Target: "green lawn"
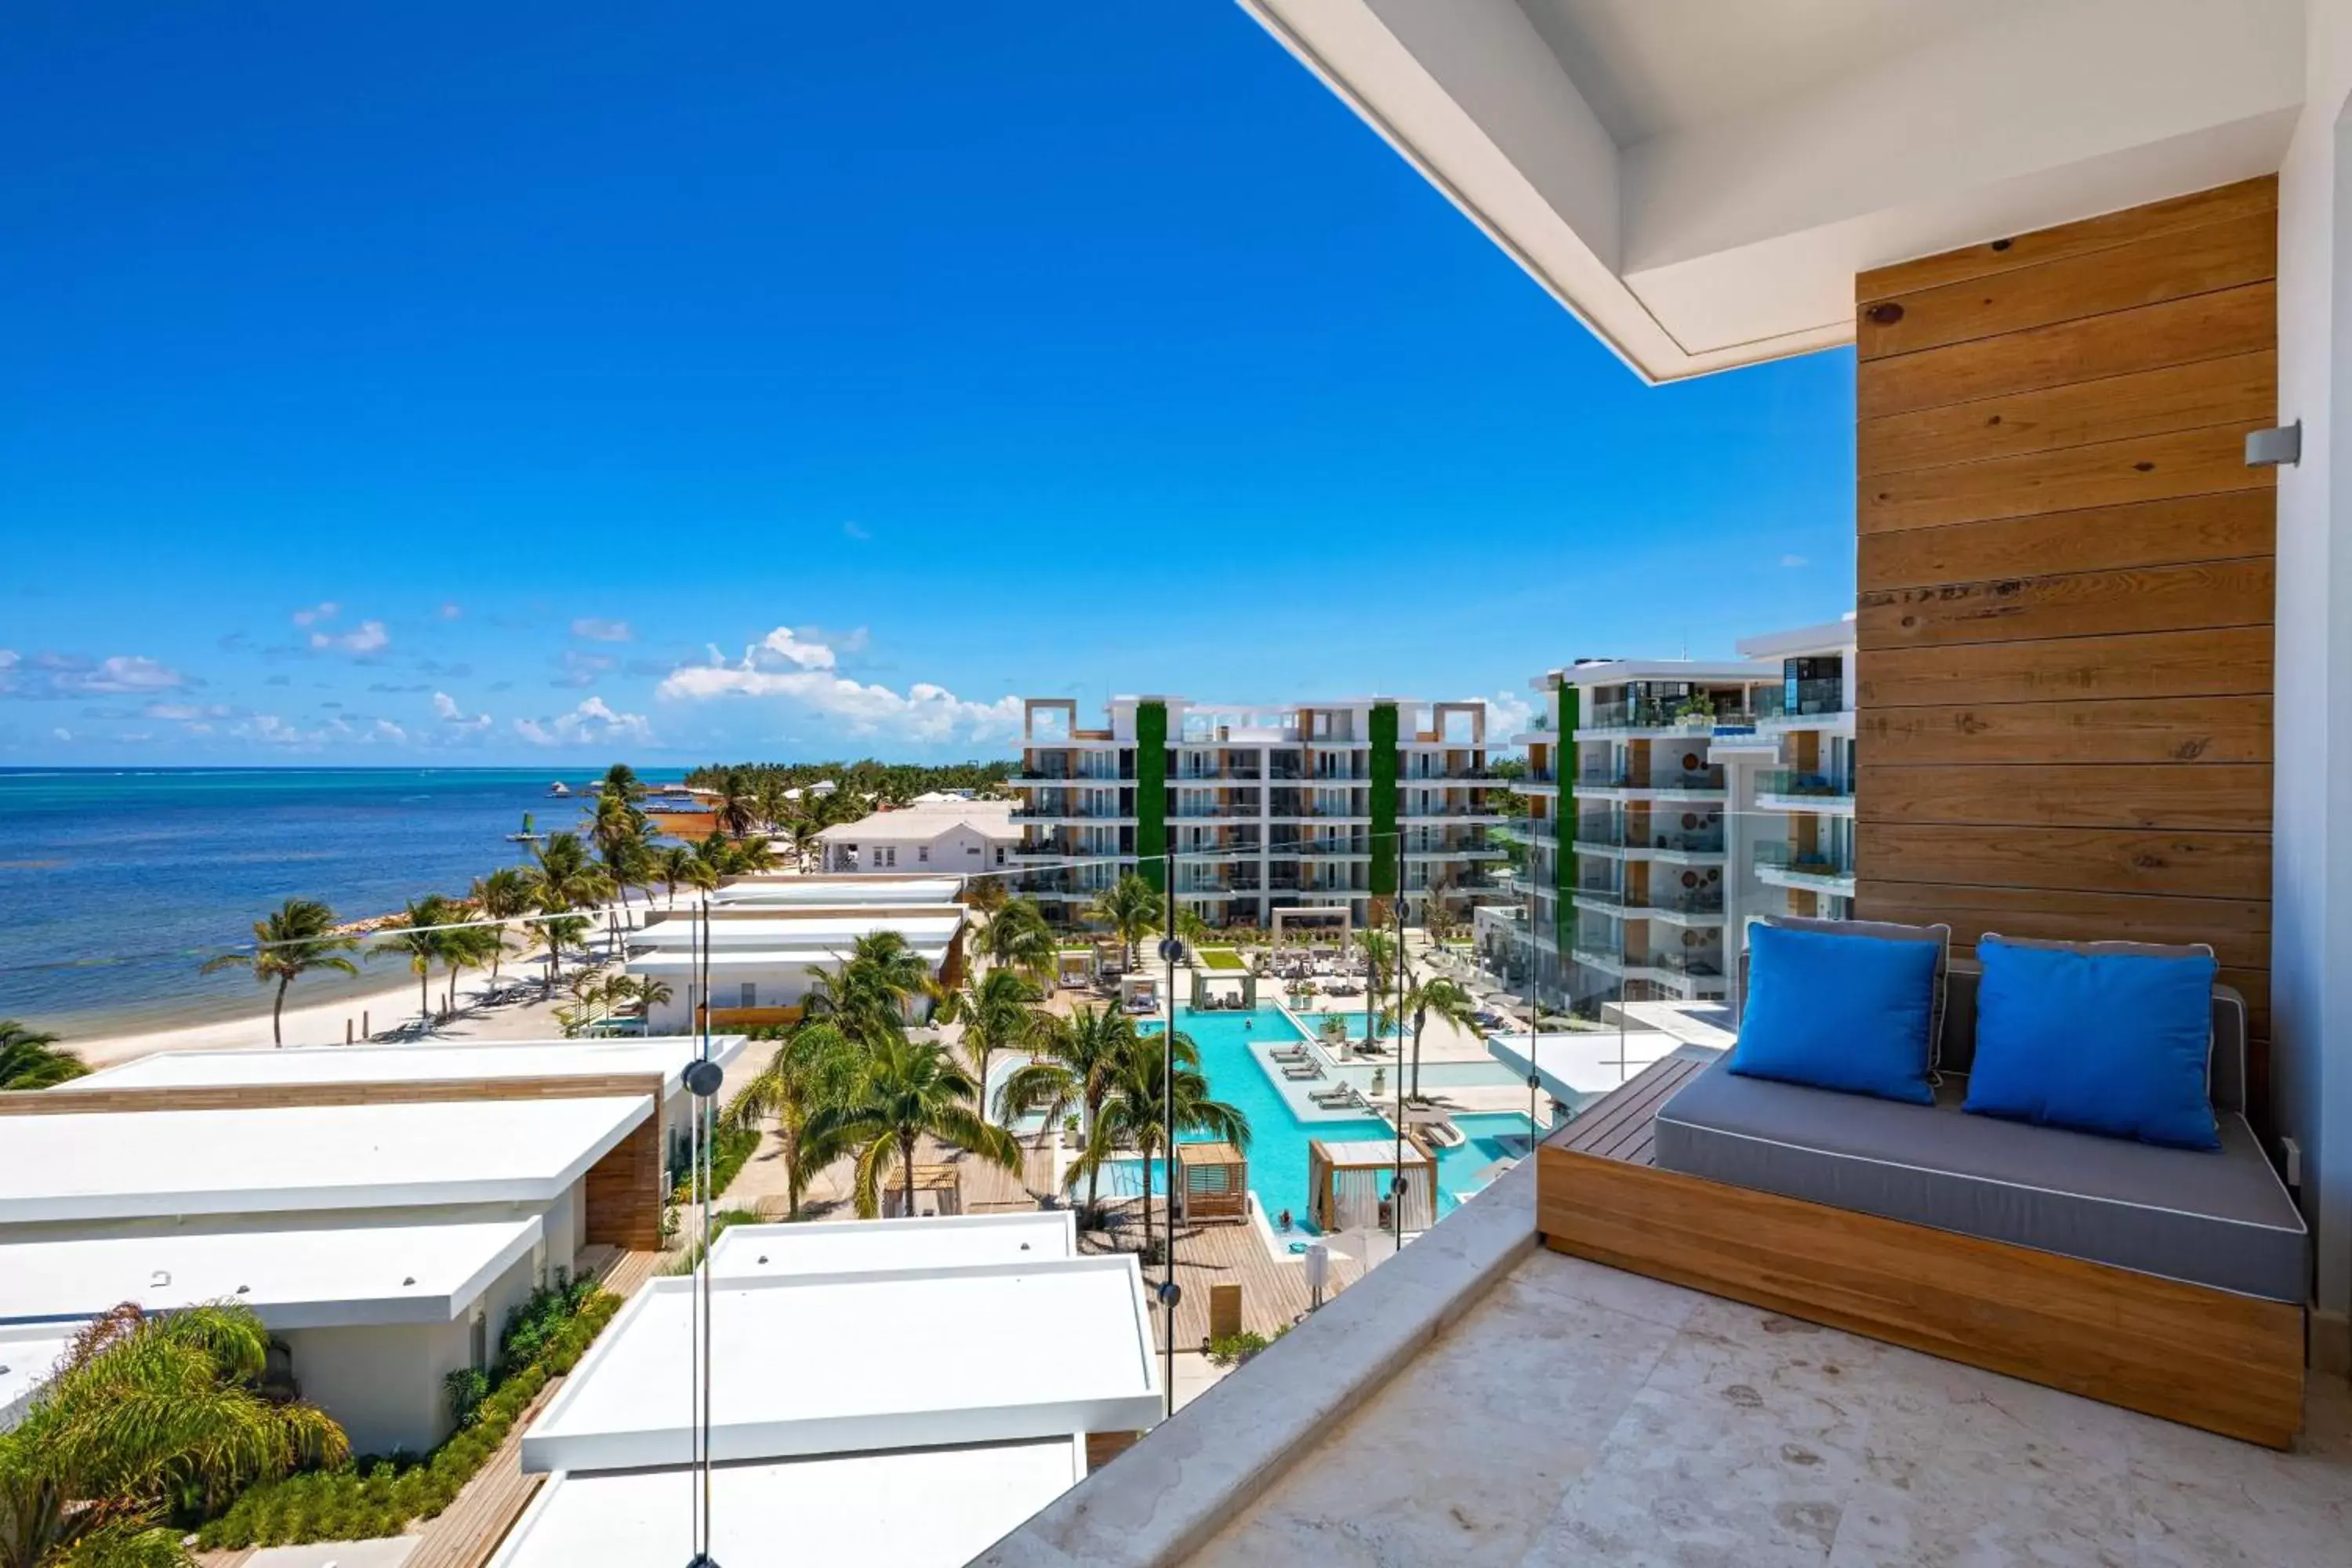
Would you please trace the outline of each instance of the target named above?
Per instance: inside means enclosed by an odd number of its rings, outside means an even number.
[[[1205,969],[1225,971],[1240,971],[1246,968],[1244,962],[1234,950],[1228,948],[1202,948],[1197,953],[1198,963]]]

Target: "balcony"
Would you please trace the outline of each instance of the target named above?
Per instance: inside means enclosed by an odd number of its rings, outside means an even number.
[[[1182,805],[1167,812],[1167,821],[1180,821],[1257,819],[1263,815],[1256,805]]]
[[[1846,705],[1842,679],[1811,679],[1795,682],[1793,697],[1786,684],[1758,689],[1753,697],[1754,719],[1761,728],[1801,729],[1809,727],[1805,721],[1852,718],[1852,710]]]
[[[1821,773],[1780,769],[1764,771],[1758,775],[1758,805],[1767,809],[1850,815],[1854,810],[1854,794],[1853,779],[1836,780]]]
[[[1753,863],[1759,879],[1769,885],[1847,897],[1854,892],[1854,871],[1851,849],[1834,845],[1822,845],[1802,849],[1786,842],[1766,841],[1756,844]]]
[[[1079,806],[1049,806],[1041,805],[1022,807],[1009,814],[1009,819],[1015,822],[1094,821],[1108,823],[1134,820],[1133,814],[1113,806],[1092,807]]]

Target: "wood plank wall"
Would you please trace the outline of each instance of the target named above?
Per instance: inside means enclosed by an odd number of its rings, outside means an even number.
[[[607,1244],[625,1250],[650,1251],[659,1250],[665,1172],[662,1138],[656,1118],[648,1118],[589,1169],[584,1179],[583,1241],[588,1244]]]
[[[658,1111],[666,1085],[658,1074],[604,1074],[601,1075],[523,1079],[425,1079],[396,1081],[58,1089],[0,1093],[0,1116],[260,1109],[388,1103],[653,1096]]]
[[[2267,177],[1870,272],[1857,279],[1858,668],[1857,916],[1952,922],[1958,942],[1983,934],[2209,942],[2253,1008],[2257,1107],[2263,1104],[2269,1024],[2274,473],[2243,466],[2243,436],[2275,420],[2276,185]]]

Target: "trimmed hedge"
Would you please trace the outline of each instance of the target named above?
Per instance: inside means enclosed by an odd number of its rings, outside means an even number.
[[[419,1462],[386,1459],[302,1473],[247,1489],[223,1515],[197,1530],[197,1544],[204,1550],[233,1550],[276,1545],[370,1539],[399,1535],[414,1521],[437,1516],[500,1446],[523,1411],[553,1377],[570,1371],[623,1304],[621,1297],[592,1289],[570,1317],[539,1341],[528,1361],[511,1370],[477,1406],[474,1420]]]

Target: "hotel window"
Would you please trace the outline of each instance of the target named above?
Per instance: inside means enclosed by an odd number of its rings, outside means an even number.
[[[742,982],[740,987],[740,1006],[748,1009],[757,1005],[757,990],[755,982]]]
[[[994,861],[996,865],[1003,866],[1006,859],[1006,850],[1004,846],[997,845],[994,849]]]
[[[918,858],[919,863],[929,863],[930,857],[929,846],[919,846],[918,849]]]

